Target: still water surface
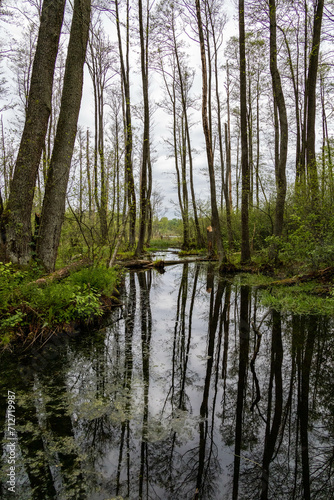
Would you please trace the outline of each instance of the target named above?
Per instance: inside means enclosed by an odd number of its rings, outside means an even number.
[[[91,500],[130,499],[172,500],[273,499],[334,499],[334,390],[333,385],[334,347],[333,320],[319,316],[295,316],[265,309],[259,304],[259,291],[240,285],[238,277],[221,280],[210,265],[188,264],[169,267],[166,273],[161,275],[153,271],[130,273],[126,276],[122,308],[113,313],[108,326],[97,332],[87,332],[70,339],[54,339],[31,358],[18,361],[8,355],[1,360],[1,414],[2,464],[0,497],[6,499],[84,499]],[[8,390],[15,392],[15,476],[16,486],[15,495],[8,491],[8,434],[5,413]]]

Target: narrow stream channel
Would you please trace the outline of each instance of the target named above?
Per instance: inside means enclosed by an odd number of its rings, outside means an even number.
[[[111,316],[109,325],[99,331],[85,332],[73,338],[55,338],[29,358],[19,360],[8,354],[1,359],[1,411],[0,420],[2,445],[0,497],[4,499],[77,499],[98,500],[123,499],[177,500],[268,499],[334,499],[334,377],[334,342],[333,319],[317,316],[295,316],[265,309],[260,304],[258,291],[239,284],[238,277],[221,280],[210,265],[190,263],[169,267],[163,275],[153,271],[130,272],[126,276],[122,307]],[[6,413],[8,390],[15,394],[15,436],[11,442],[7,426]],[[10,443],[15,442],[15,494],[8,490]]]

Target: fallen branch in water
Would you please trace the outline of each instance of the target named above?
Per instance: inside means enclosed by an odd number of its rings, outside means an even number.
[[[155,261],[149,260],[136,260],[136,259],[125,261],[116,261],[115,263],[121,266],[132,269],[150,269],[154,268],[158,269],[162,269],[166,266],[176,265],[181,264],[199,262],[207,262],[213,260],[209,258],[187,258],[189,259],[171,260],[159,260]]]

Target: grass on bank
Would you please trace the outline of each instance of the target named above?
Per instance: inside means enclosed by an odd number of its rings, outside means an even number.
[[[300,315],[317,315],[334,316],[334,289],[332,284],[327,291],[315,281],[298,284],[291,286],[277,286],[267,289],[261,290],[260,299],[263,306],[284,312],[288,312]]]
[[[43,287],[34,282],[42,275],[40,268],[33,266],[26,270],[20,270],[10,263],[6,264],[0,263],[0,346],[4,348],[14,341],[33,342],[36,336],[44,336],[53,331],[71,330],[77,325],[89,323],[100,317],[109,310],[120,279],[120,271],[115,268],[88,267],[72,273],[66,278],[60,281],[53,281]]]
[[[239,274],[236,279],[238,284],[258,288],[260,303],[265,307],[271,308],[283,312],[287,312],[299,315],[317,315],[334,316],[334,283],[329,281],[325,283],[315,279],[310,279],[310,281],[292,284],[280,284],[276,277],[268,276],[259,273]]]

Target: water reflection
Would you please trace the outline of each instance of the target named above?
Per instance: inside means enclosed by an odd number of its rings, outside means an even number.
[[[8,456],[5,414],[7,390],[16,392],[16,497],[22,499],[80,499],[105,500],[118,496],[125,499],[294,499],[333,499],[334,428],[333,359],[334,349],[333,320],[315,316],[294,316],[264,309],[259,304],[257,292],[232,281],[219,279],[212,267],[196,264],[172,267],[162,276],[152,271],[129,274],[126,279],[123,310],[116,312],[107,328],[66,340],[57,338],[28,359],[16,360],[8,355],[2,359],[0,384],[2,459],[0,498],[14,498],[7,488]]]

